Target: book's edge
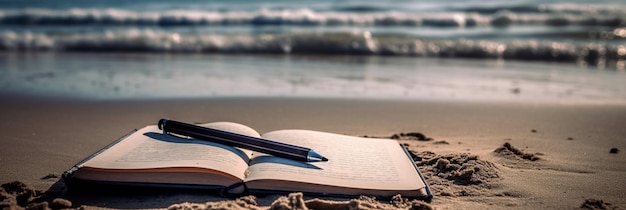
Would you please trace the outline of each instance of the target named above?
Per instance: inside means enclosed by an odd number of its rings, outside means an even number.
[[[330,193],[326,193],[306,191],[297,191],[306,196],[315,197],[330,197],[339,198],[354,199],[358,198],[362,196],[367,196],[374,197],[378,200],[391,201],[395,196],[391,196],[371,194],[350,194]],[[245,189],[247,190],[245,194],[255,195],[287,195],[291,193],[295,193],[296,191],[271,190],[257,189]],[[425,201],[429,203],[433,196],[420,196],[416,197],[410,196],[406,196],[402,195],[403,198],[415,199]]]
[[[410,161],[414,167],[420,178],[424,184],[426,193],[425,197],[423,197],[423,200],[429,202],[432,200],[433,196],[432,192],[426,180],[416,164],[407,148],[404,145],[400,144],[399,145],[404,151],[407,156],[411,161]]]
[[[200,193],[204,194],[209,193],[213,193],[220,196],[225,187],[218,185],[208,185],[186,184],[159,183],[139,182],[127,182],[109,181],[89,180],[77,178],[72,178],[71,182],[73,186],[69,192],[69,186],[68,189],[67,194],[89,195],[93,194],[100,195],[112,195],[110,194],[118,195],[139,194],[143,195],[148,194],[167,194],[190,193]]]
[[[81,168],[83,164],[100,154],[105,151],[109,149],[113,146],[119,143],[134,133],[138,131],[138,129],[133,129],[133,130],[124,135],[96,152],[80,161],[73,166],[73,167],[66,171],[62,174],[62,178],[66,185],[68,191],[70,191],[77,187],[76,183],[79,182],[84,182],[73,176]]]

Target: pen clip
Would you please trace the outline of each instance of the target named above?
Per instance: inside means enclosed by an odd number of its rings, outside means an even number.
[[[160,120],[159,121],[157,125],[159,129],[161,129],[164,135],[168,135],[167,134],[165,127],[165,126],[167,122],[169,120],[164,118]]]

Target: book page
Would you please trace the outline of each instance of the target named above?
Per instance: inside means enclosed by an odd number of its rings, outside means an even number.
[[[244,179],[244,173],[248,165],[250,152],[223,145],[205,141],[190,139],[185,139],[168,135],[163,135],[156,125],[152,125],[139,130],[122,141],[101,153],[83,164],[83,167],[116,170],[145,169],[181,168],[202,168],[220,171],[236,177],[240,179]],[[232,123],[213,123],[202,125],[204,126],[241,133],[247,135],[259,134],[243,125]]]
[[[273,180],[279,179],[289,181],[356,188],[386,190],[414,190],[424,188],[425,186],[413,164],[396,140],[362,138],[321,132],[300,130],[285,130],[264,134],[262,138],[311,148],[328,158],[328,162],[301,162],[270,156],[253,157],[246,181],[251,181],[268,179]]]

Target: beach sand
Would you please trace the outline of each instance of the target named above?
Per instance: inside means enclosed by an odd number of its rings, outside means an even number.
[[[521,209],[626,208],[626,183],[626,158],[623,151],[626,147],[626,105],[589,105],[491,102],[311,99],[283,98],[232,98],[153,100],[88,100],[2,95],[0,130],[0,183],[8,183],[4,187],[18,186],[13,180],[26,184],[32,195],[42,197],[19,203],[48,201],[50,206],[61,207],[70,205],[63,201],[71,201],[72,207],[108,208],[139,208],[226,207],[263,208],[284,206],[318,208],[391,208],[430,207],[440,209]],[[236,200],[209,195],[187,194],[164,194],[145,196],[87,196],[65,194],[60,175],[76,163],[133,129],[156,123],[161,117],[196,123],[230,121],[244,124],[263,132],[290,128],[316,130],[357,136],[396,137],[418,156],[416,161],[427,178],[435,196],[430,204],[397,198],[391,201],[378,201],[366,197],[354,200],[335,198],[315,198],[294,194],[289,197],[274,195],[259,197],[246,197]],[[423,134],[427,139],[418,140],[417,132]],[[9,202],[11,198],[4,192],[5,202]]]

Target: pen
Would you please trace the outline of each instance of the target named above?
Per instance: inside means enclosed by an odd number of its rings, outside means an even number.
[[[195,125],[171,120],[165,119],[161,119],[158,123],[158,128],[162,130],[164,134],[175,134],[194,138],[198,139],[251,150],[280,157],[301,161],[309,162],[320,161],[328,161],[328,159],[311,149],[299,146],[248,136],[229,132]]]

